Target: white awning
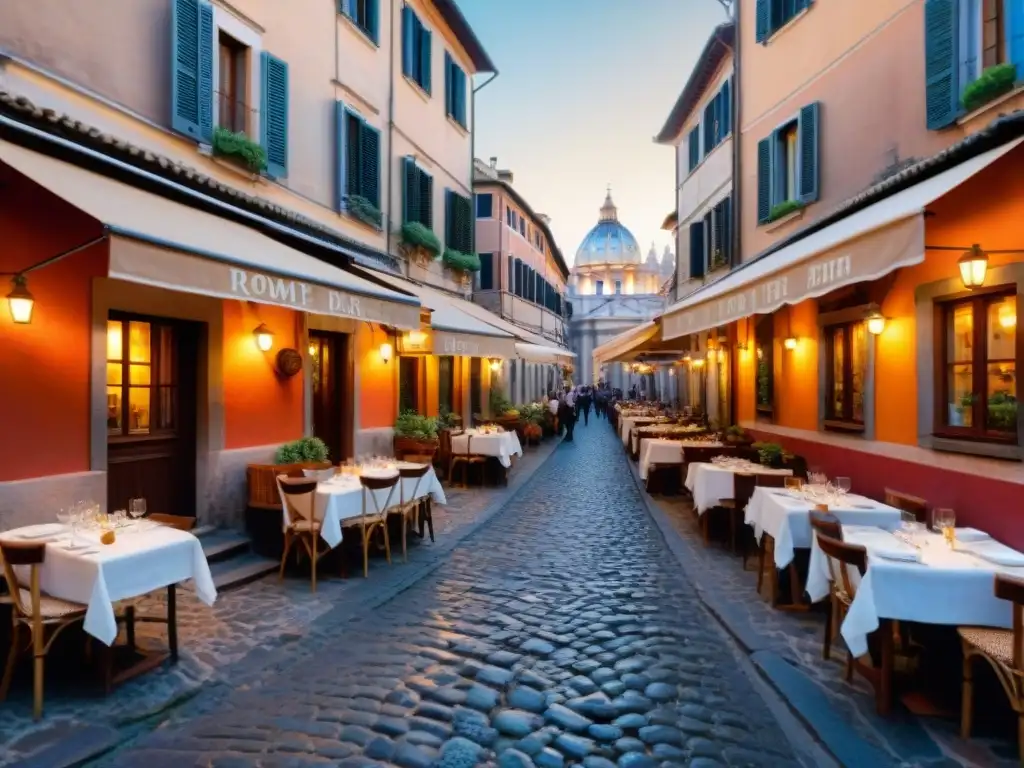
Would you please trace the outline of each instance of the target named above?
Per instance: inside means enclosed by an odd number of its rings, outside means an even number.
[[[564,348],[522,342],[515,345],[517,356],[530,362],[545,363],[568,363],[577,357],[574,353]]]
[[[109,232],[109,277],[206,296],[285,306],[304,312],[353,318],[404,328],[419,328],[419,300],[387,289],[281,243],[249,227],[160,196],[10,143],[0,141],[0,160],[105,225]]]
[[[594,349],[592,354],[595,370],[605,363],[611,361],[620,355],[649,340],[659,335],[660,327],[656,320],[651,320],[629,329],[617,335]]]
[[[964,182],[1019,145],[1024,139],[1018,139],[973,158],[920,183],[875,203],[756,261],[749,262],[706,288],[699,290],[668,308],[662,318],[664,339],[671,339],[713,328],[755,314],[771,313],[782,306],[821,296],[843,286],[877,279],[897,269],[923,262],[925,255],[923,214],[927,206]]]

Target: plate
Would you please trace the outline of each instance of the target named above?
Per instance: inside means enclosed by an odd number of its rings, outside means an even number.
[[[28,540],[32,540],[50,537],[60,534],[65,530],[64,526],[57,524],[41,524],[10,532],[8,535],[13,538],[18,538]]]

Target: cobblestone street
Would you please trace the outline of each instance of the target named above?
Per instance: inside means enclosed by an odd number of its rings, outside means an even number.
[[[441,568],[381,607],[328,636],[310,638],[290,663],[268,667],[207,708],[184,705],[177,716],[101,762],[117,766],[270,766],[395,764],[407,768],[485,764],[556,767],[575,763],[636,768],[665,764],[783,767],[798,764],[792,748],[719,628],[703,606],[645,511],[613,433],[600,423],[578,430],[575,444],[564,444],[511,501],[501,516],[466,539]]]

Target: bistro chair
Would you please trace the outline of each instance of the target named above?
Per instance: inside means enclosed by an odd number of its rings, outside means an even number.
[[[34,661],[33,678],[33,718],[38,721],[42,715],[44,692],[44,666],[45,658],[57,636],[66,628],[84,620],[87,606],[51,597],[41,592],[39,570],[45,560],[47,545],[43,542],[28,542],[0,540],[0,551],[12,609],[12,629],[9,652],[0,690],[0,701],[6,700],[18,657],[23,647],[31,648]],[[14,570],[14,566],[27,566],[29,570],[29,589],[22,587]],[[21,637],[24,630],[27,637]]]
[[[842,581],[837,564],[830,558],[826,558],[830,573],[831,585],[827,608],[827,614],[824,632],[822,655],[822,659],[829,660],[834,636],[848,608],[849,602],[840,600],[838,595]],[[812,530],[812,534],[816,537],[820,534],[839,541],[843,541],[842,527],[840,521],[832,514],[819,511],[810,511],[809,520]]]
[[[733,476],[733,494],[732,498],[719,499],[718,506],[727,512],[729,519],[729,532],[733,554],[739,554],[739,539],[740,529],[744,521],[745,510],[754,492],[756,485],[756,474],[735,472]],[[746,552],[747,548],[744,544],[743,551],[743,567],[745,571],[747,557]],[[704,524],[705,532],[705,545],[708,539],[707,524]],[[706,518],[707,514],[702,517]]]
[[[429,463],[421,466],[399,468],[400,484],[399,482],[400,500],[399,505],[391,510],[402,517],[402,546],[403,562],[407,562],[407,530],[410,524],[417,527],[424,500],[420,496],[420,485],[430,467]],[[407,481],[414,483],[411,492],[406,494],[406,487]]]
[[[391,564],[390,542],[386,520],[388,512],[391,507],[394,491],[400,480],[400,475],[397,473],[390,476],[372,476],[360,475],[362,490],[362,512],[360,517],[350,521],[350,527],[358,525],[361,531],[361,544],[363,556],[364,578],[368,578],[368,562],[370,545],[374,534],[377,530],[382,530],[387,562]],[[383,504],[378,502],[378,492],[388,491]]]
[[[473,466],[479,466],[481,470],[481,483],[483,479],[484,468],[486,464],[486,456],[472,453],[472,435],[466,435],[466,449],[465,453],[456,453],[453,446],[448,475],[449,481],[454,484],[454,474],[456,467],[463,467],[463,487],[469,487],[469,469]]]
[[[961,725],[961,737],[966,739],[970,738],[973,718],[973,663],[976,658],[984,659],[993,669],[1008,698],[1013,709],[1018,714],[1018,747],[1020,759],[1024,764],[1024,579],[996,574],[994,581],[995,597],[1012,602],[1013,630],[978,627],[959,627],[958,631],[963,647],[963,671]]]
[[[890,506],[913,515],[917,522],[927,524],[928,520],[927,507],[927,502],[922,498],[891,489],[886,488],[884,492],[884,500],[886,504]]]
[[[291,478],[285,475],[279,475],[277,479],[282,503],[284,518],[284,547],[279,572],[279,580],[283,580],[287,558],[294,543],[298,542],[305,550],[311,561],[311,590],[316,592],[317,563],[319,555],[321,524],[315,517],[315,502],[317,482],[314,478]],[[296,549],[297,561],[301,554],[301,550]]]

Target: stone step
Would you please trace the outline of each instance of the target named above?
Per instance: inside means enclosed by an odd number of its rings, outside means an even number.
[[[250,539],[244,534],[237,531],[222,529],[213,529],[206,533],[199,535],[200,542],[207,560],[211,564],[242,555],[250,551]]]
[[[211,563],[211,573],[217,592],[223,592],[243,586],[275,572],[279,566],[278,561],[262,557],[251,552],[247,552],[229,559]]]

